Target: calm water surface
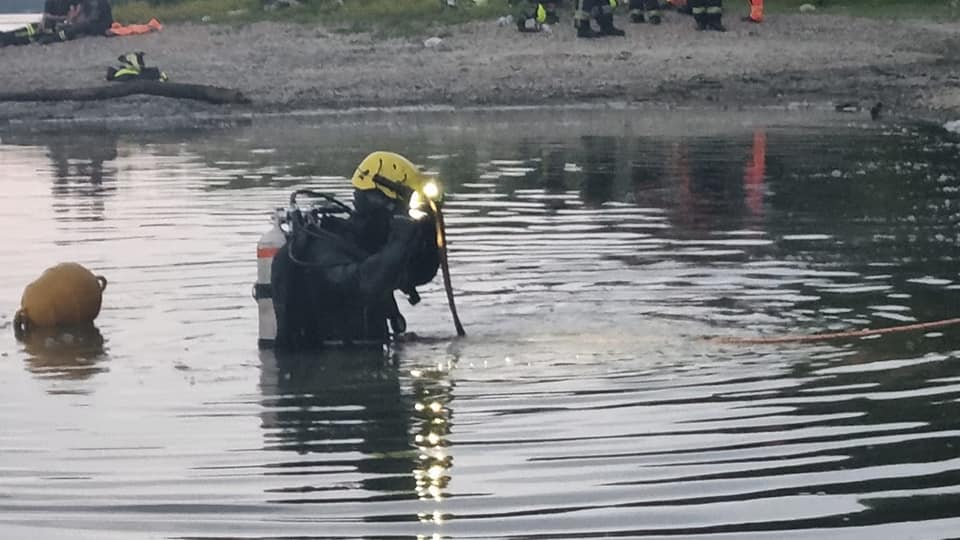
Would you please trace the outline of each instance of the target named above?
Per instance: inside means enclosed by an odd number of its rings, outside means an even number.
[[[0,534],[1,538],[598,538],[602,537],[817,538],[949,538],[960,534],[960,328],[949,328],[866,339],[790,345],[730,345],[702,339],[712,335],[771,336],[888,326],[960,316],[960,148],[955,137],[916,129],[786,115],[700,117],[693,113],[515,111],[477,114],[421,113],[260,121],[246,127],[158,134],[126,133],[6,134],[0,140],[0,225],[9,237],[0,251]],[[387,354],[353,352],[282,358],[256,349],[255,245],[273,207],[283,205],[291,189],[308,186],[350,196],[347,178],[365,154],[374,149],[397,150],[442,177],[446,188],[453,279],[468,338],[456,340],[439,280],[423,289],[423,304],[405,309],[410,328],[424,338]],[[62,259],[80,261],[110,279],[96,336],[41,336],[21,344],[9,325],[24,285]]]

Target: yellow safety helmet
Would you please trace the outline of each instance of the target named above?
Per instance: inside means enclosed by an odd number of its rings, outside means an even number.
[[[397,199],[401,196],[393,189],[374,181],[374,177],[378,175],[389,181],[409,188],[414,192],[419,192],[429,180],[415,165],[402,155],[385,151],[377,151],[368,155],[358,166],[352,178],[352,184],[356,189],[363,190],[378,189],[392,199]]]

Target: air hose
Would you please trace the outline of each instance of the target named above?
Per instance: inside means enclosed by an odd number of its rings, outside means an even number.
[[[458,315],[455,304],[450,274],[446,242],[445,229],[442,212],[434,200],[428,197],[424,197],[429,203],[430,208],[436,219],[436,239],[440,257],[440,262],[448,304],[455,326],[458,337],[464,337],[466,334]],[[373,175],[372,181],[401,195],[403,200],[409,200],[413,196],[414,190],[404,184],[393,181],[377,173]]]
[[[448,261],[448,256],[446,244],[445,227],[442,212],[432,199],[428,199],[431,210],[436,218],[436,239],[440,255],[440,263],[448,304],[458,336],[463,338],[466,334],[458,315],[455,304]]]

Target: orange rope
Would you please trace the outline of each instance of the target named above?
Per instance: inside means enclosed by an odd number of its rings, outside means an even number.
[[[799,342],[810,342],[825,341],[834,339],[853,338],[935,328],[960,324],[960,318],[953,318],[944,320],[890,327],[879,329],[870,329],[811,335],[794,335],[766,338],[759,337],[753,338],[724,337],[716,336],[707,339],[723,343],[736,344],[769,344]]]

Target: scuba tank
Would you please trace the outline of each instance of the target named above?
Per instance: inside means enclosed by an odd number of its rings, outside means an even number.
[[[316,223],[325,213],[352,212],[351,208],[330,195],[309,190],[297,190],[291,194],[289,208],[277,207],[271,217],[272,227],[259,238],[257,245],[257,279],[253,289],[253,297],[258,305],[258,346],[262,349],[273,348],[277,337],[277,324],[272,283],[272,265],[275,254],[308,223]],[[307,195],[327,200],[329,204],[322,206],[313,206],[303,209],[297,204],[297,195]]]
[[[261,236],[257,244],[257,279],[252,294],[258,305],[259,329],[258,347],[263,348],[272,348],[276,337],[277,327],[271,285],[271,268],[274,255],[285,244],[287,237],[281,225],[287,221],[287,211],[282,208],[278,208],[272,217],[272,227]]]

